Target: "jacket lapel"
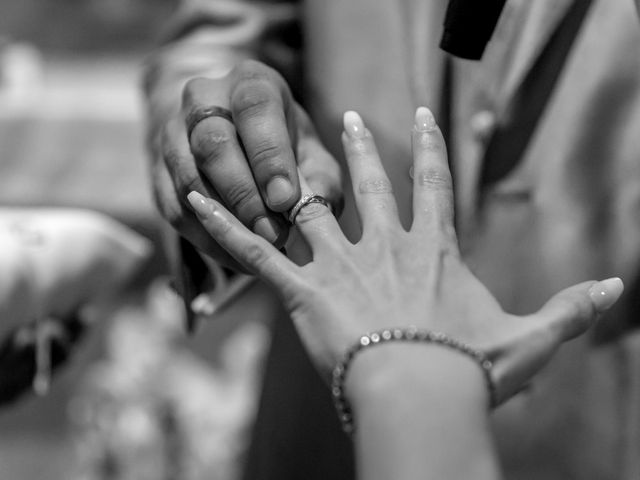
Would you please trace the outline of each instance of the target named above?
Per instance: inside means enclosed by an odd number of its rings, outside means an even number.
[[[524,8],[528,10],[521,24],[521,32],[516,38],[503,71],[503,79],[498,95],[497,104],[500,110],[504,111],[518,86],[529,72],[532,65],[554,32],[574,0],[512,0],[507,6],[511,3],[514,8]]]
[[[402,13],[405,37],[404,41],[406,54],[403,62],[408,76],[411,99],[415,105],[428,105],[438,113],[442,106],[433,103],[437,100],[441,100],[442,79],[445,55],[436,45],[434,32],[440,32],[446,9],[446,0],[398,0],[398,9]]]

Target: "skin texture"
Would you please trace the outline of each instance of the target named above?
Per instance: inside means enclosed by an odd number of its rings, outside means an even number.
[[[183,89],[181,111],[159,126],[162,162],[154,164],[153,179],[156,201],[162,214],[177,231],[204,253],[231,267],[241,268],[233,258],[202,228],[186,198],[189,192],[196,191],[219,201],[252,231],[279,247],[286,241],[289,227],[283,216],[300,197],[299,169],[316,192],[322,195],[338,210],[342,201],[340,167],[321,144],[305,111],[295,102],[285,81],[276,71],[259,62],[246,60],[223,77],[215,79],[195,78],[188,82]],[[187,120],[190,114],[211,106],[219,106],[231,111],[232,121],[218,116],[212,116],[199,121],[187,137]]]
[[[313,260],[299,267],[264,240],[250,232],[219,203],[193,192],[188,196],[203,226],[239,263],[273,285],[281,295],[306,348],[325,379],[344,351],[366,332],[385,328],[410,326],[443,332],[484,352],[491,359],[498,400],[503,401],[515,394],[548,362],[562,343],[586,331],[596,320],[599,313],[612,305],[623,291],[620,279],[584,282],[557,293],[539,311],[525,317],[505,313],[492,295],[466,266],[459,253],[454,225],[453,189],[443,137],[428,109],[418,108],[412,135],[414,163],[414,220],[408,233],[401,227],[391,186],[378,156],[372,136],[356,113],[345,113],[343,142],[363,232],[361,240],[354,246],[343,235],[334,216],[324,206],[316,204],[302,208],[296,222],[297,229],[310,248]],[[356,422],[369,435],[357,434],[356,443],[361,478],[384,478],[383,471],[395,478],[418,478],[428,470],[439,478],[460,478],[464,474],[478,474],[478,479],[499,477],[486,421],[487,399],[479,368],[463,355],[440,348],[401,344],[371,348],[357,356],[347,380],[347,394],[354,407]],[[310,189],[301,178],[302,194]]]

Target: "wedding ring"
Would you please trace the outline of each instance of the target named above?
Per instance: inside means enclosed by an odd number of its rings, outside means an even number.
[[[198,108],[194,109],[187,114],[186,120],[188,139],[190,139],[193,131],[199,122],[207,118],[214,117],[219,117],[233,123],[232,112],[224,107],[216,106],[209,106],[211,107]]]
[[[296,218],[302,208],[310,204],[314,203],[318,203],[323,205],[330,209],[332,208],[325,198],[320,195],[314,194],[306,194],[298,201],[290,211],[288,216],[288,220],[291,224],[295,224]]]

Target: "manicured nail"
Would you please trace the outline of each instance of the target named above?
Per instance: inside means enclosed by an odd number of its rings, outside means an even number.
[[[273,244],[278,240],[280,233],[279,234],[280,229],[279,225],[272,219],[267,217],[261,217],[255,221],[253,228],[253,232],[262,237],[268,241]]]
[[[276,176],[269,181],[266,187],[266,192],[267,198],[273,208],[289,202],[294,193],[294,188],[288,178],[281,176]]]
[[[359,114],[354,111],[348,111],[344,113],[343,121],[344,129],[349,136],[354,139],[360,139],[364,138],[365,134],[365,127],[362,119]]]
[[[618,300],[624,289],[623,281],[620,278],[614,277],[595,283],[589,290],[589,295],[596,309],[600,313],[606,311]]]
[[[424,107],[420,107],[416,110],[415,117],[415,130],[422,132],[429,132],[435,130],[437,126],[435,119],[432,113],[428,108]]]
[[[212,215],[216,208],[215,204],[212,200],[205,197],[198,192],[193,191],[188,194],[187,198],[194,210],[197,216],[204,219],[209,217]]]

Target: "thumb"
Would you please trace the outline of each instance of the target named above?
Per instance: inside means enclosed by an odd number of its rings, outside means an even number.
[[[536,316],[558,334],[558,338],[562,342],[567,341],[583,333],[594,324],[599,315],[609,309],[620,297],[624,288],[621,278],[614,277],[601,281],[589,281],[578,284],[563,290],[555,295],[537,312]]]

